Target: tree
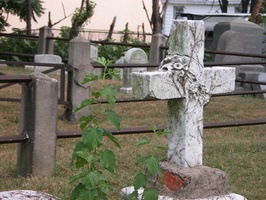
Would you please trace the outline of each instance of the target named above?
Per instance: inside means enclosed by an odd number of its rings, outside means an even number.
[[[6,18],[2,15],[6,12],[7,16],[10,14],[17,15],[19,18],[27,23],[27,33],[30,34],[31,24],[31,19],[33,19],[36,23],[37,21],[36,17],[40,17],[44,12],[44,8],[42,7],[42,3],[44,3],[40,0],[0,0],[0,21],[2,29],[0,30],[4,30],[4,27],[9,25]]]
[[[251,3],[251,11],[250,9],[251,17],[251,21],[252,21],[257,24],[260,24],[261,20],[260,10],[262,6],[263,2],[263,0],[252,0]]]
[[[80,31],[85,23],[86,23],[89,18],[93,15],[95,6],[96,5],[93,1],[87,0],[82,0],[80,8],[77,8],[74,13],[71,20],[72,24],[72,28],[71,26],[69,38],[71,39],[77,36]]]
[[[227,13],[228,4],[228,0],[219,0],[219,3],[222,13]]]
[[[152,12],[151,19],[149,16],[145,5],[144,0],[142,0],[143,6],[143,8],[145,11],[150,24],[151,29],[153,34],[160,33],[162,32],[163,16],[168,5],[169,0],[166,0],[166,1],[163,6],[162,10],[160,12],[160,7],[159,0],[152,0]]]

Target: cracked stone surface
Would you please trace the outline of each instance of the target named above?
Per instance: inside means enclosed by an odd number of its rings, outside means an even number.
[[[36,191],[28,190],[11,190],[13,191],[8,191],[0,192],[0,200],[62,200],[62,199],[55,196],[49,194]]]
[[[224,67],[203,68],[204,44],[204,23],[201,21],[188,21],[175,21],[171,31],[169,53],[161,63],[158,71],[153,72],[133,73],[133,93],[136,98],[145,99],[152,98],[168,100],[168,129],[172,131],[168,136],[168,150],[167,157],[168,161],[176,164],[181,167],[192,167],[202,165],[203,151],[203,108],[209,101],[212,94],[234,91],[235,85],[235,75],[234,68]]]

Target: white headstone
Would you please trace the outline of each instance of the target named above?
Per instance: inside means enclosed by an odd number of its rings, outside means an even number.
[[[148,58],[144,50],[143,50],[139,48],[133,48],[128,50],[123,58],[124,62],[124,63],[137,64],[144,64],[148,63]],[[123,85],[121,89],[120,87],[120,91],[121,93],[125,93],[127,94],[132,92],[132,73],[134,72],[145,71],[148,69],[146,68],[124,68],[123,71]]]
[[[34,62],[39,63],[48,63],[63,64],[62,62],[62,58],[60,56],[49,54],[36,54],[34,57]],[[35,66],[35,72],[42,72],[53,68],[53,67],[37,66]],[[60,73],[60,70],[56,70],[55,74],[56,73]]]
[[[136,98],[147,98],[168,99],[168,127],[172,132],[168,137],[168,160],[182,167],[190,167],[202,165],[202,161],[203,147],[202,143],[203,133],[203,106],[209,101],[211,94],[234,91],[235,79],[234,68],[223,67],[207,68],[203,68],[204,42],[204,23],[201,21],[182,21],[174,23],[175,28],[172,29],[170,41],[169,54],[161,63],[160,70],[156,72],[138,73],[134,73],[134,90],[133,92]]]
[[[239,195],[229,194],[228,189],[228,184],[225,173],[213,168],[202,166],[203,148],[203,108],[205,104],[209,102],[211,95],[215,93],[220,93],[233,91],[235,86],[235,69],[227,67],[204,68],[203,64],[204,46],[204,25],[203,21],[182,21],[180,20],[173,23],[169,41],[169,55],[162,61],[158,71],[153,72],[133,73],[133,93],[136,98],[145,98],[168,99],[168,128],[171,132],[168,136],[168,145],[167,160],[160,163],[163,174],[163,180],[157,181],[158,177],[153,178],[144,186],[147,188],[152,187],[156,187],[163,196],[159,199],[206,199],[210,200],[225,199],[235,200],[239,199],[244,200],[245,198]],[[131,189],[126,187],[123,191],[128,194],[127,190]]]

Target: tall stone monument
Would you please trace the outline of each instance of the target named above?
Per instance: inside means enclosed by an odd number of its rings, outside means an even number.
[[[201,199],[216,200],[220,199],[229,200],[244,200],[245,198],[236,194],[229,193],[226,173],[218,169],[211,168],[202,165],[203,151],[203,106],[208,103],[212,94],[217,93],[229,92],[234,90],[235,74],[234,68],[223,67],[207,68],[203,68],[204,44],[204,25],[203,21],[174,21],[171,32],[169,42],[169,55],[162,61],[158,71],[153,72],[133,73],[133,94],[136,98],[145,99],[149,98],[164,99],[168,100],[168,128],[171,132],[168,136],[168,145],[167,160],[160,163],[163,174],[163,180],[156,176],[151,178],[145,186],[147,188],[153,187],[158,189],[160,195],[160,199]],[[131,188],[126,188],[121,191],[124,194],[130,193]]]

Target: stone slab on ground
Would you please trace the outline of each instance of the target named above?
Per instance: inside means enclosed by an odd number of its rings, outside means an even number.
[[[36,191],[28,190],[11,190],[13,191],[8,191],[0,192],[0,199],[3,200],[62,200],[61,198],[45,193],[40,192]]]
[[[188,199],[184,199],[187,200],[247,200],[246,198],[240,195],[233,193],[228,193],[230,194],[219,196],[215,196],[206,198]],[[134,191],[134,187],[132,185],[131,187],[127,187],[122,189],[120,193],[121,197],[124,199],[126,199],[128,195],[132,193]],[[177,199],[170,197],[159,195],[159,196],[158,200],[185,200],[183,199]],[[143,191],[143,188],[142,188],[138,190],[139,196],[139,198],[137,199],[141,200]]]

